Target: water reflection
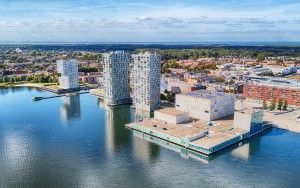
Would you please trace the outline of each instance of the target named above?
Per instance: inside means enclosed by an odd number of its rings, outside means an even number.
[[[106,106],[105,107],[104,99],[102,98],[97,98],[97,103],[100,108],[110,108]]]
[[[129,140],[129,130],[125,129],[125,124],[130,122],[130,106],[118,106],[116,107],[105,107],[105,127],[106,145],[108,152],[112,152],[117,151],[120,146],[128,144]]]
[[[145,119],[149,119],[149,118],[153,117],[153,113],[147,111],[143,111],[136,109],[132,109],[132,118],[131,116],[132,122],[134,122],[141,121]]]
[[[134,134],[136,134],[134,130],[133,132],[133,136],[134,135],[132,139],[133,149],[134,156],[141,160],[148,163],[150,162],[154,162],[158,157],[160,152],[160,147],[156,144],[143,140],[138,136]],[[150,112],[133,109],[132,108],[131,118],[132,122],[139,121],[153,117],[153,113],[150,113]]]
[[[206,163],[207,163],[214,158],[213,157],[201,154],[201,153],[190,150],[187,149],[183,147],[173,143],[157,138],[147,134],[144,134],[141,132],[133,130],[133,135],[139,139],[136,140],[142,139],[149,142],[154,143],[165,148],[172,150],[178,153],[184,158],[189,159],[187,158],[192,158],[200,161]],[[157,149],[159,150],[159,146]],[[137,143],[139,143],[138,141]]]
[[[233,150],[232,150],[231,154],[236,157],[240,158],[246,161],[249,160],[249,157],[254,154],[259,152],[260,151],[261,141],[262,135],[258,135],[252,138],[250,143],[249,140],[239,144],[239,147],[238,147]]]
[[[264,135],[255,137],[245,142],[245,148],[241,150],[235,145],[212,156],[209,160],[209,165],[197,161],[202,159],[202,155],[185,149],[173,144],[152,138],[133,136],[132,130],[126,130],[124,126],[125,122],[118,122],[124,112],[129,118],[124,117],[125,121],[132,121],[142,114],[136,114],[129,106],[125,112],[112,109],[107,114],[107,121],[107,125],[104,124],[106,119],[105,110],[99,108],[94,97],[87,95],[80,95],[81,109],[81,118],[71,121],[72,126],[63,126],[58,110],[61,106],[61,98],[32,102],[32,96],[45,96],[54,94],[41,92],[35,90],[28,92],[25,88],[19,92],[14,94],[1,95],[0,104],[4,107],[0,112],[0,187],[44,188],[49,187],[178,187],[297,187],[300,183],[299,177],[300,171],[300,145],[299,134],[289,132],[278,129],[272,129]],[[113,148],[113,154],[106,152],[107,148]],[[29,110],[30,116],[26,115]]]
[[[61,120],[66,121],[77,118],[80,118],[81,111],[80,102],[80,95],[71,95],[73,96],[68,96],[62,97],[63,104],[60,109],[60,112]]]

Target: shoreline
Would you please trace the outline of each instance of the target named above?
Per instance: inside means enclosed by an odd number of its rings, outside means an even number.
[[[0,89],[3,89],[17,87],[28,87],[41,88],[39,89],[49,86],[54,86],[58,84],[54,83],[32,83],[27,82],[23,83],[4,83],[0,84]]]

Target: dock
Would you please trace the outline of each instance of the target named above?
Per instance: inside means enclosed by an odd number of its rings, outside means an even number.
[[[46,99],[56,98],[61,97],[66,97],[74,95],[77,95],[89,93],[88,91],[85,92],[71,93],[57,95],[45,97],[39,97],[37,96],[33,97],[33,101],[38,101]]]

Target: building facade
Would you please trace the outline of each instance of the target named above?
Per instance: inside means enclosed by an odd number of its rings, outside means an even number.
[[[129,54],[126,53],[122,51],[118,51],[114,52],[108,53],[103,54],[104,64],[103,74],[104,80],[103,79],[104,95],[104,99],[106,104],[111,106],[130,103],[129,102],[131,101],[130,95],[129,76]]]
[[[240,128],[245,130],[251,135],[253,135],[259,132],[262,132],[263,130],[263,112],[262,110],[244,109],[243,110],[235,111],[234,116],[234,128]]]
[[[61,74],[60,78],[59,79],[59,84],[61,89],[72,89],[79,88],[79,84],[78,67],[78,62],[75,60],[61,60],[57,61],[57,72]]]
[[[145,53],[136,54],[132,55],[133,67],[133,107],[140,110],[149,111],[154,111],[160,107],[160,82],[161,68],[160,62],[161,58],[159,54],[147,52]]]
[[[268,101],[272,101],[274,97],[277,101],[280,99],[286,100],[289,105],[300,106],[300,87],[294,86],[285,83],[279,84],[281,83],[269,83],[252,82],[245,84],[243,87],[243,98],[248,99],[252,99],[261,101],[265,100]]]
[[[231,95],[219,92],[214,92],[206,90],[199,90],[186,94],[176,94],[176,109],[184,112],[188,112],[190,117],[204,120],[209,121],[219,119],[234,114],[234,108],[235,100],[233,96]]]

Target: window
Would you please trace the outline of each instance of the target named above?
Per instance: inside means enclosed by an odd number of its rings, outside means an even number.
[[[205,110],[205,113],[209,113],[209,111]]]

